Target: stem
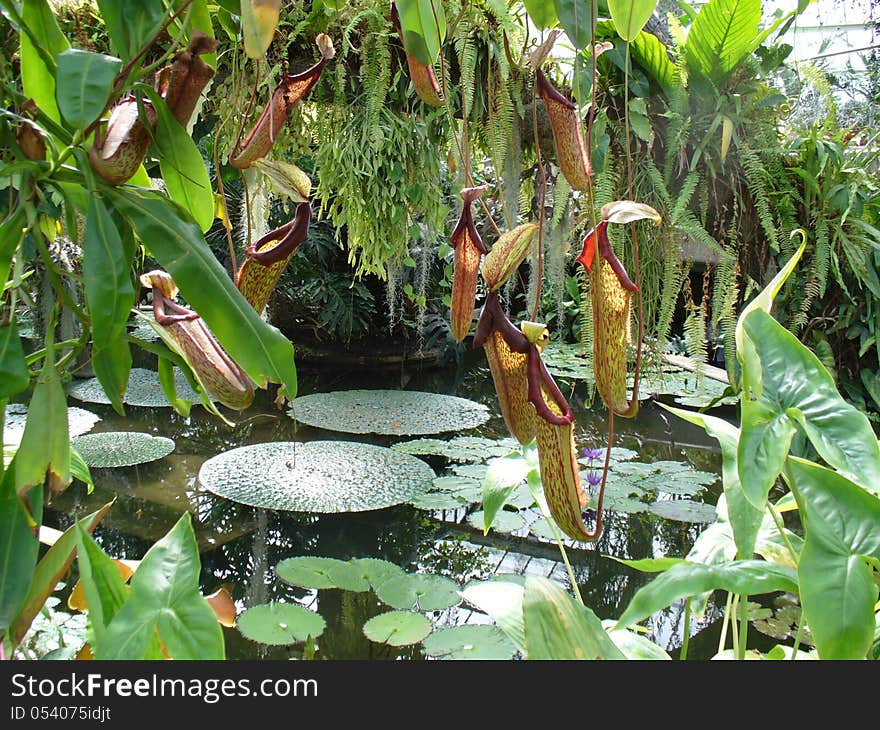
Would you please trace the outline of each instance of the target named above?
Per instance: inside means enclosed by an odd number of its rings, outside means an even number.
[[[543,273],[543,244],[544,212],[547,182],[542,157],[537,120],[537,83],[534,83],[533,89],[532,118],[538,169],[541,177],[541,191],[538,209],[538,249],[535,299],[531,316],[532,321],[537,321],[541,297]]]
[[[691,605],[690,597],[685,598],[685,608],[683,634],[683,641],[679,658],[681,660],[686,660],[688,651],[690,635]]]
[[[717,653],[721,653],[724,649],[726,642],[728,623],[733,596],[733,594],[728,594],[727,601],[724,613],[722,626]]]
[[[732,638],[733,650],[735,656],[739,656],[739,649],[740,645],[738,625],[735,618],[739,605],[739,594],[734,595],[731,603],[729,607],[729,618]]]
[[[745,658],[745,654],[747,646],[748,622],[748,596],[744,595],[739,597],[740,604],[739,609],[739,620],[740,624],[739,635],[739,644],[737,658],[741,660]]]
[[[551,517],[551,519],[546,520],[553,534],[559,548],[561,556],[570,580],[572,587],[572,592],[575,598],[581,606],[585,605],[579,589],[578,584],[567,556],[562,537]]]
[[[801,614],[801,618],[797,621],[797,629],[792,650],[791,660],[795,660],[801,640],[802,633],[803,627],[803,619]]]

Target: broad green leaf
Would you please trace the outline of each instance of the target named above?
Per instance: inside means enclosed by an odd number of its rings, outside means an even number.
[[[618,33],[623,40],[629,42],[636,38],[652,15],[657,4],[657,0],[608,0],[608,8]]]
[[[30,380],[22,344],[15,323],[0,326],[0,399],[5,399],[22,391],[28,387]]]
[[[631,53],[638,65],[668,94],[680,81],[679,70],[669,56],[666,46],[654,35],[643,30],[631,41]]]
[[[659,646],[646,637],[628,629],[614,629],[616,621],[612,620],[602,620],[602,624],[611,639],[624,655],[626,659],[635,660],[672,660],[671,656]]]
[[[521,652],[525,652],[525,639],[523,613],[522,607],[524,590],[523,581],[505,580],[505,576],[499,576],[493,579],[475,582],[467,585],[461,593],[463,599],[489,615]]]
[[[139,0],[135,2],[123,0],[96,0],[110,38],[111,49],[124,61],[130,61],[156,33],[166,18],[166,13],[163,0]]]
[[[14,254],[24,237],[24,231],[26,224],[24,207],[16,207],[14,211],[0,223],[0,291],[6,284]]]
[[[562,660],[625,659],[624,655],[613,642],[592,610],[577,603],[557,584],[545,578],[537,576],[527,576],[523,596],[523,609],[526,655],[528,660]]]
[[[437,0],[396,0],[403,37],[405,51],[422,65],[430,65],[437,59],[446,36],[446,20],[442,3]]]
[[[432,629],[431,622],[422,614],[409,611],[394,610],[380,614],[368,620],[363,627],[364,635],[373,642],[387,644],[391,646],[402,646],[419,643],[429,635]]]
[[[240,14],[242,25],[245,52],[248,57],[254,59],[262,59],[273,39],[280,15],[280,0],[241,0],[240,7]]]
[[[317,589],[336,588],[358,592],[369,590],[369,581],[361,575],[362,571],[352,563],[332,558],[311,556],[301,556],[283,560],[276,565],[276,573],[280,579],[291,585]]]
[[[279,331],[263,320],[237,289],[226,271],[210,250],[199,227],[179,208],[158,192],[131,189],[125,191],[109,190],[108,194],[159,263],[171,275],[189,306],[200,314],[231,357],[263,388],[267,381],[283,384],[283,395],[289,399],[295,397],[297,385],[293,346]]]
[[[680,599],[719,589],[744,595],[757,595],[778,591],[796,592],[798,587],[797,578],[794,569],[759,560],[741,560],[713,566],[685,561],[667,570],[637,592],[617,622],[617,629],[632,625],[669,606]]]
[[[685,58],[690,71],[712,81],[716,86],[720,86],[728,76],[754,49],[754,40],[758,36],[762,13],[761,0],[710,0],[699,11],[690,29],[685,46]]]
[[[185,418],[189,418],[192,402],[177,396],[177,388],[174,371],[174,364],[166,357],[159,356],[157,360],[158,377],[164,393],[174,410]],[[181,357],[181,364],[185,365]]]
[[[54,121],[60,123],[61,118],[55,96],[56,83],[55,78],[55,68],[48,66],[38,47],[54,60],[64,51],[70,48],[69,43],[59,27],[56,19],[46,0],[25,0],[21,6],[21,17],[31,34],[24,32],[20,32],[21,50],[21,81],[24,94],[32,99],[43,112]],[[39,46],[33,45],[35,40]]]
[[[19,612],[28,595],[32,582],[33,571],[37,560],[39,545],[28,514],[25,505],[16,493],[14,482],[14,468],[10,467],[5,473],[0,484],[0,636],[4,635]]]
[[[203,232],[210,228],[214,219],[214,199],[209,174],[204,161],[193,139],[174,117],[160,96],[152,89],[145,87],[145,91],[149,96],[157,113],[157,121],[154,142],[160,161],[160,169],[169,197],[190,213]]]
[[[114,80],[122,65],[121,60],[115,57],[78,49],[68,49],[59,54],[57,58],[58,64],[56,98],[61,114],[74,129],[83,130],[102,113],[111,93]]]
[[[238,616],[237,627],[244,636],[253,641],[269,645],[288,645],[307,640],[310,636],[315,639],[322,634],[326,626],[326,622],[321,615],[300,605],[271,602],[250,607]]]
[[[172,658],[196,660],[223,659],[225,654],[223,635],[213,610],[199,591],[200,560],[190,515],[187,511],[166,536],[150,548],[131,580],[131,588],[128,598],[108,626],[101,652],[103,659],[140,659],[147,655],[154,633],[158,630],[159,637]]]
[[[78,526],[90,533],[100,523],[112,505],[112,501],[98,510],[83,518],[76,524],[67,529],[47,551],[34,570],[30,588],[22,607],[16,616],[10,629],[11,641],[16,644],[21,641],[34,619],[58,584],[67,572],[74,560],[79,539]]]
[[[874,578],[874,569],[880,569],[880,500],[840,474],[808,461],[789,457],[786,473],[797,498],[805,532],[805,540],[798,565],[798,574],[803,612],[821,659],[864,659],[873,641],[878,586]]]
[[[425,654],[438,659],[457,660],[510,660],[516,655],[516,648],[499,628],[489,625],[461,625],[442,628],[435,631],[424,641]]]
[[[743,558],[750,557],[754,552],[755,544],[763,517],[763,509],[756,506],[746,497],[740,478],[738,467],[737,454],[740,432],[736,427],[723,419],[708,415],[667,406],[660,403],[662,407],[683,419],[703,428],[707,434],[718,441],[722,454],[722,482],[727,505],[728,517],[732,528],[738,555]]]
[[[15,460],[15,480],[17,492],[22,495],[34,486],[41,485],[46,481],[53,492],[63,491],[71,482],[70,463],[70,444],[66,397],[54,360],[54,349],[50,346],[43,368],[35,386],[28,410],[28,417]]]
[[[79,480],[87,485],[87,493],[90,494],[94,491],[95,486],[88,466],[73,446],[71,448],[71,473],[74,478]]]
[[[524,0],[524,5],[533,24],[539,29],[546,29],[555,25],[557,21],[556,9],[553,2],[546,0]]]
[[[400,566],[385,560],[374,558],[361,558],[350,560],[351,564],[357,569],[360,576],[369,583],[374,590],[382,583],[391,578],[404,574],[406,572]]]
[[[747,314],[743,326],[746,337],[752,342],[760,358],[763,386],[758,400],[742,400],[742,430],[738,452],[739,474],[746,496],[753,505],[762,507],[787,455],[792,437],[798,424],[822,458],[849,478],[871,490],[880,489],[880,448],[868,418],[841,397],[831,376],[815,355],[767,313],[759,309]]]
[[[117,413],[124,415],[123,401],[128,384],[131,368],[133,362],[129,343],[120,335],[118,339],[112,341],[104,347],[94,347],[92,353],[92,367],[104,391]]]
[[[649,558],[633,560],[621,558],[609,555],[610,558],[639,571],[649,573],[662,573],[685,560],[673,557],[653,558]]]
[[[555,10],[560,23],[572,44],[577,49],[582,49],[588,47],[591,41],[592,27],[592,0],[554,0]]]
[[[459,585],[449,578],[440,575],[418,574],[407,574],[390,578],[379,585],[376,590],[377,597],[389,606],[402,610],[409,610],[415,607],[421,611],[440,610],[451,607],[460,602]]]
[[[519,453],[509,455],[492,460],[489,464],[483,483],[483,493],[482,497],[484,522],[481,529],[487,534],[498,512],[504,505],[514,490],[525,478],[531,467]]]
[[[79,522],[76,526],[78,537],[77,561],[80,581],[88,608],[89,624],[93,634],[91,645],[94,656],[99,659],[104,658],[109,625],[126,601],[129,591],[116,564],[96,543]]]

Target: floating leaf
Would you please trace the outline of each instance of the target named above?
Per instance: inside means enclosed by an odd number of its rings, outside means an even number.
[[[387,644],[391,646],[403,646],[417,643],[421,641],[431,633],[432,627],[431,622],[422,614],[409,611],[390,611],[373,617],[364,624],[363,629],[364,635],[373,642]]]
[[[130,466],[160,459],[171,453],[175,447],[175,442],[171,439],[142,432],[116,431],[82,435],[72,439],[72,445],[90,468],[106,468]]]
[[[436,439],[414,439],[393,444],[391,448],[414,455],[433,455],[442,456],[452,461],[461,462],[482,462],[494,457],[505,456],[518,448],[518,442],[511,438],[493,439],[477,436],[459,436],[448,440]]]
[[[400,610],[411,610],[414,606],[423,611],[442,610],[456,605],[460,601],[459,592],[459,585],[449,578],[438,575],[408,573],[401,576],[391,578],[378,585],[376,592],[378,598],[388,605]]]
[[[323,513],[350,512],[378,509],[405,502],[429,488],[434,477],[432,469],[418,458],[379,446],[349,442],[315,441],[307,443],[281,442],[257,444],[230,450],[204,461],[197,479],[208,490],[219,496],[248,505],[270,509]]]
[[[399,565],[384,560],[373,558],[361,558],[350,561],[357,569],[362,577],[369,582],[370,586],[374,589],[387,580],[404,574],[405,572]]]
[[[298,605],[284,603],[273,602],[254,606],[240,614],[237,621],[238,629],[247,639],[269,645],[289,645],[304,641],[310,637],[316,638],[322,634],[326,626],[326,622],[321,615]]]
[[[485,515],[482,510],[471,513],[468,517],[468,523],[488,535],[489,529],[503,533],[511,533],[520,530],[525,526],[525,522],[522,516],[517,513],[504,510],[500,510],[496,513],[488,530],[484,525],[485,519]]]
[[[506,660],[513,659],[518,649],[509,638],[497,627],[489,625],[465,625],[439,629],[430,635],[424,642],[425,652],[434,658],[456,660]]]
[[[283,560],[276,566],[276,573],[280,579],[291,585],[317,589],[336,588],[358,592],[369,590],[369,583],[363,576],[357,566],[349,562],[327,557],[302,556]]]
[[[294,400],[288,413],[298,421],[315,427],[348,433],[375,433],[401,436],[405,435],[428,434],[473,428],[487,421],[491,414],[486,406],[467,399],[439,394],[413,391],[377,390],[348,390],[302,396]]]
[[[16,447],[20,441],[27,418],[28,408],[22,404],[8,404],[6,408],[3,435],[4,445]],[[67,412],[69,433],[72,438],[90,431],[101,418],[92,412],[76,407],[68,407]]]
[[[162,388],[157,371],[140,368],[132,368],[130,374],[123,402],[128,405],[153,408],[170,406]],[[110,404],[110,400],[104,392],[103,388],[97,378],[90,378],[74,384],[68,391],[68,395],[85,402]],[[199,402],[199,396],[189,384],[182,372],[175,367],[175,383],[178,397],[195,402]]]
[[[716,518],[715,507],[712,505],[685,499],[669,500],[658,501],[648,506],[648,511],[666,519],[684,522],[706,523],[713,522]]]
[[[525,651],[525,638],[522,606],[525,578],[517,575],[497,574],[492,579],[469,583],[461,593],[462,598],[491,617],[513,643],[519,651]]]

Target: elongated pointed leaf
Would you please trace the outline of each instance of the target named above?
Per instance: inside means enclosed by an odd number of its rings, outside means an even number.
[[[0,327],[0,399],[5,399],[26,389],[30,383],[30,378],[20,337],[14,322]]]
[[[796,592],[798,588],[797,575],[793,569],[759,560],[741,560],[714,566],[710,566],[686,561],[674,565],[638,591],[618,621],[616,628],[623,628],[632,625],[669,606],[680,599],[719,589],[745,595],[758,595],[778,591]]]
[[[554,3],[548,0],[524,0],[523,3],[533,24],[539,29],[546,29],[551,27],[557,23],[557,15]]]
[[[24,32],[20,34],[21,44],[21,80],[24,94],[34,100],[38,107],[54,121],[60,123],[61,117],[55,97],[56,84],[55,77],[55,70],[48,66],[32,40],[30,34]],[[28,0],[21,5],[21,14],[23,22],[30,30],[38,44],[51,58],[56,59],[60,53],[70,48],[70,44],[60,29],[53,13],[46,0]]]
[[[102,113],[111,93],[114,80],[122,65],[121,60],[115,57],[78,49],[68,49],[58,55],[58,64],[56,98],[60,112],[71,126],[80,130],[84,129]]]
[[[781,469],[797,426],[801,427],[822,458],[849,478],[871,490],[880,490],[880,448],[868,418],[841,397],[831,376],[815,355],[763,310],[757,309],[746,316],[743,324],[745,335],[753,344],[761,362],[763,386],[758,400],[742,399],[742,431],[738,452],[739,474],[746,496],[753,505],[762,509],[770,488]]]
[[[636,38],[652,15],[657,4],[657,0],[608,0],[608,8],[618,33],[623,40],[629,42]]]
[[[484,534],[487,534],[498,512],[504,505],[507,499],[513,491],[525,478],[531,467],[518,452],[511,455],[495,459],[489,463],[483,485]]]
[[[273,39],[280,15],[280,0],[241,0],[240,16],[241,18],[245,52],[248,57],[254,59],[262,59]]]
[[[123,61],[128,61],[139,52],[146,43],[155,35],[165,18],[165,9],[163,0],[139,0],[135,2],[128,0],[96,0],[109,35],[111,47]]]
[[[490,580],[475,582],[467,585],[461,593],[462,598],[491,617],[502,631],[510,638],[520,652],[525,653],[525,633],[523,613],[523,602],[524,588],[522,579],[517,576],[496,577]]]
[[[178,659],[224,659],[223,634],[213,611],[199,591],[200,560],[189,513],[185,513],[167,535],[149,549],[131,580],[131,589],[128,598],[108,626],[101,649],[102,657],[110,659],[144,659],[156,630],[171,657]]]
[[[24,207],[16,207],[14,211],[0,223],[0,291],[5,286],[14,254],[24,237],[24,228],[26,224]]]
[[[446,25],[445,14],[442,3],[437,0],[395,0],[399,14],[404,46],[408,54],[424,65],[430,65],[436,60],[446,36]]]
[[[265,385],[266,381],[283,384],[286,398],[295,397],[297,383],[292,344],[276,329],[264,321],[237,289],[224,268],[211,252],[198,226],[183,212],[160,194],[149,191],[129,190],[124,193],[112,190],[108,194],[161,265],[170,273],[190,307],[199,313],[232,358],[259,384]]]
[[[592,610],[578,604],[554,582],[542,577],[528,576],[525,583],[523,606],[526,658],[530,660],[625,659],[624,655],[613,642]]]
[[[5,473],[0,484],[0,635],[4,634],[20,611],[27,597],[32,581],[33,570],[37,560],[39,545],[24,504],[16,493],[14,481],[14,470],[11,466]]]
[[[670,59],[667,48],[656,36],[643,30],[631,41],[631,54],[641,68],[668,94],[680,83],[680,73],[674,62]]]
[[[788,461],[787,470],[803,518],[805,541],[798,565],[801,598],[804,614],[820,656],[824,659],[864,659],[872,643],[874,634],[874,608],[879,595],[872,571],[880,566],[880,500],[840,474],[808,461],[792,457]]]
[[[104,553],[79,522],[75,526],[78,536],[77,561],[79,573],[79,584],[82,588],[88,610],[89,623],[93,633],[92,650],[95,657],[99,659],[104,658],[108,626],[124,604],[128,596],[128,588],[114,560]]]
[[[127,388],[133,361],[129,343],[120,335],[119,339],[114,340],[104,347],[94,347],[92,353],[92,367],[105,393],[110,400],[115,411],[121,415],[125,415],[123,401]]]
[[[554,4],[559,21],[569,38],[573,46],[577,49],[584,49],[591,43],[592,23],[592,0],[554,0]]]

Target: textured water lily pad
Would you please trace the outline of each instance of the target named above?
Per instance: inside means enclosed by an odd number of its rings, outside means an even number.
[[[247,638],[260,643],[270,645],[287,645],[306,640],[309,636],[315,638],[321,635],[326,627],[326,623],[322,616],[299,605],[273,602],[273,603],[256,605],[244,611],[237,619],[238,630]]]
[[[701,407],[709,405],[713,400],[722,396],[727,388],[727,384],[704,375],[698,378],[696,373],[673,366],[666,366],[661,370],[649,371],[640,380],[640,399],[651,397],[653,394],[674,396],[676,402],[694,407]],[[725,396],[714,405],[734,404],[739,400],[735,397]]]
[[[132,368],[123,402],[128,405],[143,407],[171,407],[161,386],[157,372],[142,368]],[[110,404],[110,399],[106,396],[100,383],[97,378],[89,378],[73,385],[68,391],[69,395],[81,401],[104,404]],[[177,397],[199,404],[199,396],[193,389],[182,372],[175,367],[174,371]]]
[[[219,496],[251,506],[280,510],[327,513],[352,512],[379,509],[406,502],[430,487],[435,475],[428,465],[416,457],[376,445],[334,441],[314,441],[306,443],[290,442],[276,442],[245,446],[222,453],[205,461],[199,472],[198,480],[206,489]]]
[[[385,560],[374,558],[361,558],[350,561],[353,566],[357,569],[359,573],[370,585],[374,589],[387,580],[405,574],[405,571],[398,565]]]
[[[10,403],[6,407],[3,434],[3,443],[8,446],[17,447],[21,440],[24,430],[27,417],[27,407],[23,404]],[[67,412],[69,432],[70,438],[86,433],[92,429],[101,418],[92,412],[76,407],[68,407]]]
[[[559,378],[592,381],[594,376],[591,361],[591,357],[579,343],[561,343],[555,342],[549,344],[542,354],[542,360],[552,375]]]
[[[114,431],[81,435],[72,439],[72,445],[89,467],[100,468],[125,467],[161,459],[175,450],[175,442],[171,439],[142,432],[124,431]]]
[[[440,491],[429,491],[418,495],[408,502],[409,504],[419,509],[431,511],[440,510],[452,510],[467,506],[469,502],[450,492]]]
[[[299,422],[324,429],[349,433],[374,433],[390,435],[410,435],[429,434],[473,428],[487,421],[490,416],[489,408],[479,403],[458,397],[426,392],[385,390],[350,390],[313,394],[296,398],[287,412]]]
[[[378,586],[376,593],[379,599],[393,608],[409,611],[415,607],[422,611],[439,610],[452,607],[460,601],[458,584],[449,578],[438,575],[409,573],[389,579]]]
[[[449,440],[435,439],[416,439],[393,444],[392,448],[415,455],[433,455],[442,456],[452,461],[461,462],[482,462],[495,457],[505,456],[518,448],[518,442],[511,438],[496,440],[483,437],[469,436],[460,436]]]
[[[424,649],[427,654],[438,659],[473,660],[508,660],[513,658],[517,651],[516,646],[497,626],[487,625],[465,625],[444,628],[434,632],[424,641]]]
[[[529,526],[529,531],[533,536],[545,539],[552,540],[556,539],[550,526],[546,518],[541,517],[533,521]]]
[[[685,462],[664,460],[648,463],[636,462],[617,463],[609,474],[609,480],[630,483],[633,489],[643,492],[661,492],[678,495],[693,495],[703,491],[706,487],[715,483],[721,478],[718,474],[697,470]]]
[[[496,514],[492,522],[491,529],[503,533],[511,533],[522,529],[525,525],[525,521],[521,515],[515,512],[504,510],[499,510]],[[485,515],[484,511],[480,510],[470,514],[467,519],[468,523],[483,532]]]
[[[430,634],[432,627],[431,622],[422,614],[410,611],[395,610],[377,615],[366,622],[363,627],[364,635],[373,642],[387,644],[393,646],[403,646],[418,643]]]
[[[476,480],[480,483],[484,480],[488,467],[484,464],[471,464],[455,464],[451,466],[451,469],[454,474],[461,477],[465,477]]]
[[[713,505],[685,499],[678,500],[663,500],[652,503],[649,507],[650,512],[666,519],[684,522],[707,523],[715,521],[716,517],[716,511]]]
[[[327,557],[301,556],[283,560],[276,565],[276,573],[280,579],[291,585],[315,589],[339,588],[356,592],[369,591],[369,582],[361,573],[357,566],[349,562]]]

